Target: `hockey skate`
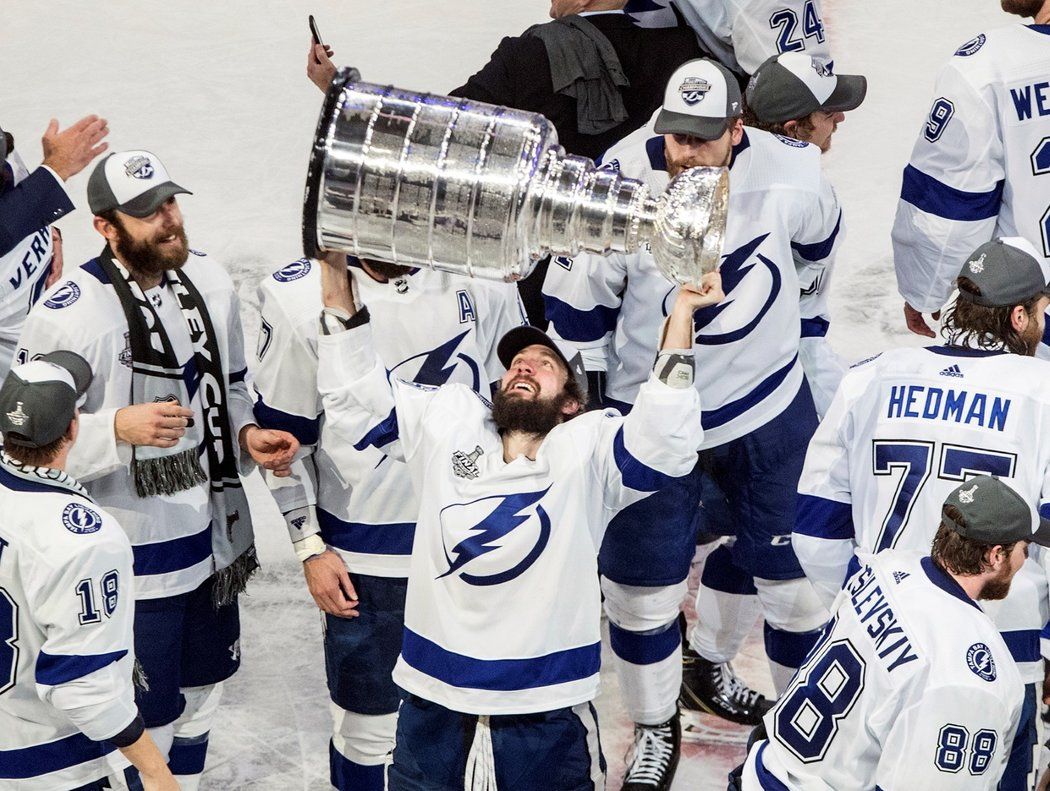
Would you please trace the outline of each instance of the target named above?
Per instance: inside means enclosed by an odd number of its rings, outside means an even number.
[[[700,656],[688,646],[683,645],[683,679],[680,696],[680,704],[687,710],[709,713],[734,723],[749,725],[759,725],[765,713],[772,708],[774,703],[758,692],[751,689],[735,675],[729,663],[713,663]]]
[[[677,710],[672,718],[664,723],[655,726],[635,725],[634,744],[628,759],[621,791],[669,791],[679,762],[681,743],[681,727]]]

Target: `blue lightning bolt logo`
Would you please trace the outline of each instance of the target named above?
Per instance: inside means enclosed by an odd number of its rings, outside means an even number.
[[[411,381],[417,384],[439,386],[448,382],[460,360],[467,364],[473,375],[473,388],[476,392],[480,387],[480,373],[476,364],[468,355],[456,352],[464,338],[469,334],[470,330],[466,330],[448,341],[432,350],[409,357],[392,370],[392,374],[413,361],[424,358],[415,375],[411,377]],[[398,374],[402,378],[408,377]]]
[[[475,575],[462,572],[463,567],[481,556],[499,549],[501,540],[527,521],[532,514],[522,512],[534,505],[550,490],[549,486],[545,490],[481,499],[495,499],[499,501],[494,509],[478,523],[469,529],[472,534],[444,553],[450,568],[436,579],[458,573],[462,580],[469,584],[483,586],[500,584],[515,578],[529,568],[543,552],[550,538],[551,526],[550,518],[541,506],[537,506],[535,513],[539,520],[540,531],[536,544],[522,560],[508,570],[489,575]]]

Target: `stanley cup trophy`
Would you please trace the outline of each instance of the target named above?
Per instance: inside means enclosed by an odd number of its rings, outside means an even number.
[[[434,268],[458,274],[510,281],[526,278],[542,256],[636,251],[647,243],[662,273],[676,283],[696,282],[719,264],[728,203],[728,171],[724,168],[692,168],[676,177],[662,196],[654,198],[645,184],[608,169],[597,169],[591,160],[563,153],[552,124],[541,115],[475,102],[359,82],[357,70],[341,69],[328,90],[317,127],[304,198],[303,234],[305,255],[316,258],[325,250],[339,250],[359,257]]]

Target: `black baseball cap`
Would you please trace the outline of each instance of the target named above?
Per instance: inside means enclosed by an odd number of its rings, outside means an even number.
[[[708,59],[695,59],[685,63],[674,72],[665,87],[664,102],[655,122],[654,131],[658,134],[681,134],[705,140],[716,140],[724,134],[731,120],[742,114],[742,101],[739,85],[734,75],[722,65]]]
[[[533,326],[523,325],[512,329],[503,335],[497,346],[497,355],[503,366],[509,370],[514,357],[523,349],[533,345],[541,345],[551,350],[564,366],[568,374],[575,379],[582,392],[585,403],[588,396],[588,381],[580,352],[574,352],[567,356],[553,339],[543,331]]]
[[[986,545],[1003,545],[1022,540],[1030,541],[1043,546],[1050,546],[1050,521],[1041,519],[1037,511],[1012,488],[996,476],[981,475],[970,478],[950,493],[942,509],[942,523],[964,537]],[[948,505],[954,506],[961,512],[964,524],[956,521],[947,514]]]
[[[89,207],[94,215],[110,210],[117,210],[137,218],[146,217],[158,210],[163,203],[176,194],[193,194],[171,181],[167,171],[156,155],[144,150],[115,152],[107,156],[96,165],[90,176],[87,189]]]
[[[5,444],[34,448],[47,445],[62,437],[74,416],[78,400],[86,391],[92,379],[90,366],[83,357],[73,352],[60,350],[43,355],[31,361],[14,367],[9,371],[0,388],[0,428]]]
[[[1042,293],[1050,295],[1050,264],[1039,255],[1029,241],[1020,237],[1001,237],[981,245],[968,258],[958,275],[973,282],[980,291],[979,296],[960,289],[958,299],[987,307],[1008,307],[1021,304],[1035,295]]]
[[[748,107],[762,123],[779,123],[805,117],[818,110],[830,112],[843,112],[856,109],[866,97],[867,82],[865,77],[857,75],[836,75],[829,64],[801,52],[786,52],[770,57],[756,71],[749,82],[746,92]]]

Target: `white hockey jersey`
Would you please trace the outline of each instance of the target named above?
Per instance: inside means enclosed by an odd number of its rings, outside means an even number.
[[[744,791],[910,791],[914,789],[979,791],[996,789],[1012,746],[1022,707],[1023,686],[1007,650],[988,617],[956,581],[920,553],[888,551],[875,556],[863,555],[833,608],[834,617],[824,637],[764,721],[769,739],[753,745],[745,766]]]
[[[132,684],[134,658],[132,628],[134,604],[131,548],[119,525],[72,478],[59,471],[18,465],[4,454],[0,458],[0,578],[0,788],[21,791],[48,791],[80,787],[128,764],[111,743],[103,742],[129,727],[138,715]]]
[[[318,317],[322,309],[319,267],[303,258],[267,277],[260,286],[261,327],[254,381],[257,398],[255,412],[258,424],[295,433],[306,452],[289,478],[266,477],[283,514],[305,507],[316,508],[315,517],[289,528],[293,542],[319,531],[328,546],[341,555],[352,572],[378,576],[407,576],[419,502],[404,463],[390,458],[373,445],[354,446],[334,439],[325,424],[321,397],[318,388]],[[378,356],[393,377],[428,385],[459,383],[486,395],[505,372],[496,355],[496,344],[505,332],[525,321],[515,285],[470,279],[421,268],[386,285],[375,281],[355,264],[350,268],[355,294],[369,307]],[[371,415],[362,411],[359,419],[370,423]]]
[[[731,161],[728,220],[720,269],[726,301],[695,313],[697,384],[703,405],[704,447],[713,447],[745,435],[780,414],[797,394],[804,374],[799,357],[801,329],[800,292],[818,293],[823,286],[842,230],[842,214],[833,189],[822,173],[818,147],[747,127]],[[676,287],[660,273],[650,252],[604,256],[584,253],[572,259],[561,257],[552,260],[543,289],[547,316],[556,334],[580,350],[588,370],[607,370],[606,404],[626,410],[649,373],[663,318],[667,315]],[[645,182],[657,196],[669,185],[663,138],[643,127],[620,142],[603,157],[604,166]],[[814,342],[825,344],[826,317],[810,316],[817,320],[806,327]]]
[[[1025,356],[946,346],[893,349],[848,371],[829,410],[811,441],[799,485],[799,514],[792,542],[803,568],[825,601],[838,594],[852,551],[877,552],[892,548],[928,551],[940,522],[942,503],[954,488],[973,474],[992,474],[1010,479],[1020,493],[1045,515],[1050,515],[1050,364]],[[1046,575],[1036,561],[1030,558],[1016,577],[1006,601],[989,603],[989,610],[1028,683],[1042,681],[1038,633],[1049,617]]]
[[[131,390],[131,355],[127,322],[120,304],[96,259],[92,259],[44,293],[42,300],[30,311],[16,357],[20,362],[60,348],[77,352],[89,362],[94,375],[81,408],[79,437],[69,457],[69,469],[95,499],[118,519],[133,545],[137,598],[169,597],[193,590],[216,571],[212,550],[211,506],[207,483],[172,495],[138,497],[130,470],[131,446],[116,441],[113,421],[117,410],[129,405]],[[218,262],[194,250],[183,268],[206,302],[227,379],[228,406],[234,438],[243,426],[255,422],[247,389],[239,304],[231,278]],[[195,393],[201,376],[193,360],[193,349],[186,323],[169,286],[164,283],[144,293],[152,301]],[[242,473],[247,474],[254,466],[247,454],[242,455]],[[199,397],[192,399],[196,420],[202,420]],[[207,454],[200,455],[201,466],[207,472]]]
[[[902,190],[892,234],[898,289],[906,301],[921,312],[938,311],[948,300],[962,265],[973,249],[997,236],[1022,236],[1050,260],[1050,26],[1017,24],[983,33],[960,47],[938,76],[933,104],[904,173]]]
[[[635,408],[626,419],[612,411],[586,413],[554,428],[545,438],[534,460],[521,456],[507,463],[488,401],[461,384],[435,388],[389,380],[372,344],[369,326],[319,338],[319,384],[332,434],[353,443],[362,436],[355,414],[363,407],[374,416],[366,441],[406,459],[421,500],[411,564],[402,651],[393,678],[402,689],[456,711],[485,715],[543,712],[592,700],[598,692],[601,645],[597,552],[609,520],[618,510],[693,469],[701,436],[698,397],[694,388],[674,389],[653,378],[641,388]]]
[[[695,32],[702,48],[731,70],[739,74],[752,75],[767,58],[782,52],[803,51],[826,62],[831,62],[831,55],[822,16],[820,0],[629,0],[625,11],[642,27],[676,26],[677,22],[673,7],[678,9],[685,21]]]
[[[0,375],[5,375],[10,368],[26,316],[43,291],[45,282],[53,261],[53,244],[50,224],[43,224],[16,244],[14,248],[0,256]],[[40,169],[48,174],[41,174],[39,190],[48,190],[58,196],[66,194],[63,182],[50,168],[42,165]],[[29,173],[17,151],[9,154],[6,166],[11,168],[12,185],[16,186],[25,181]],[[35,211],[39,209],[39,204],[29,198],[40,199],[36,195],[28,197]]]

